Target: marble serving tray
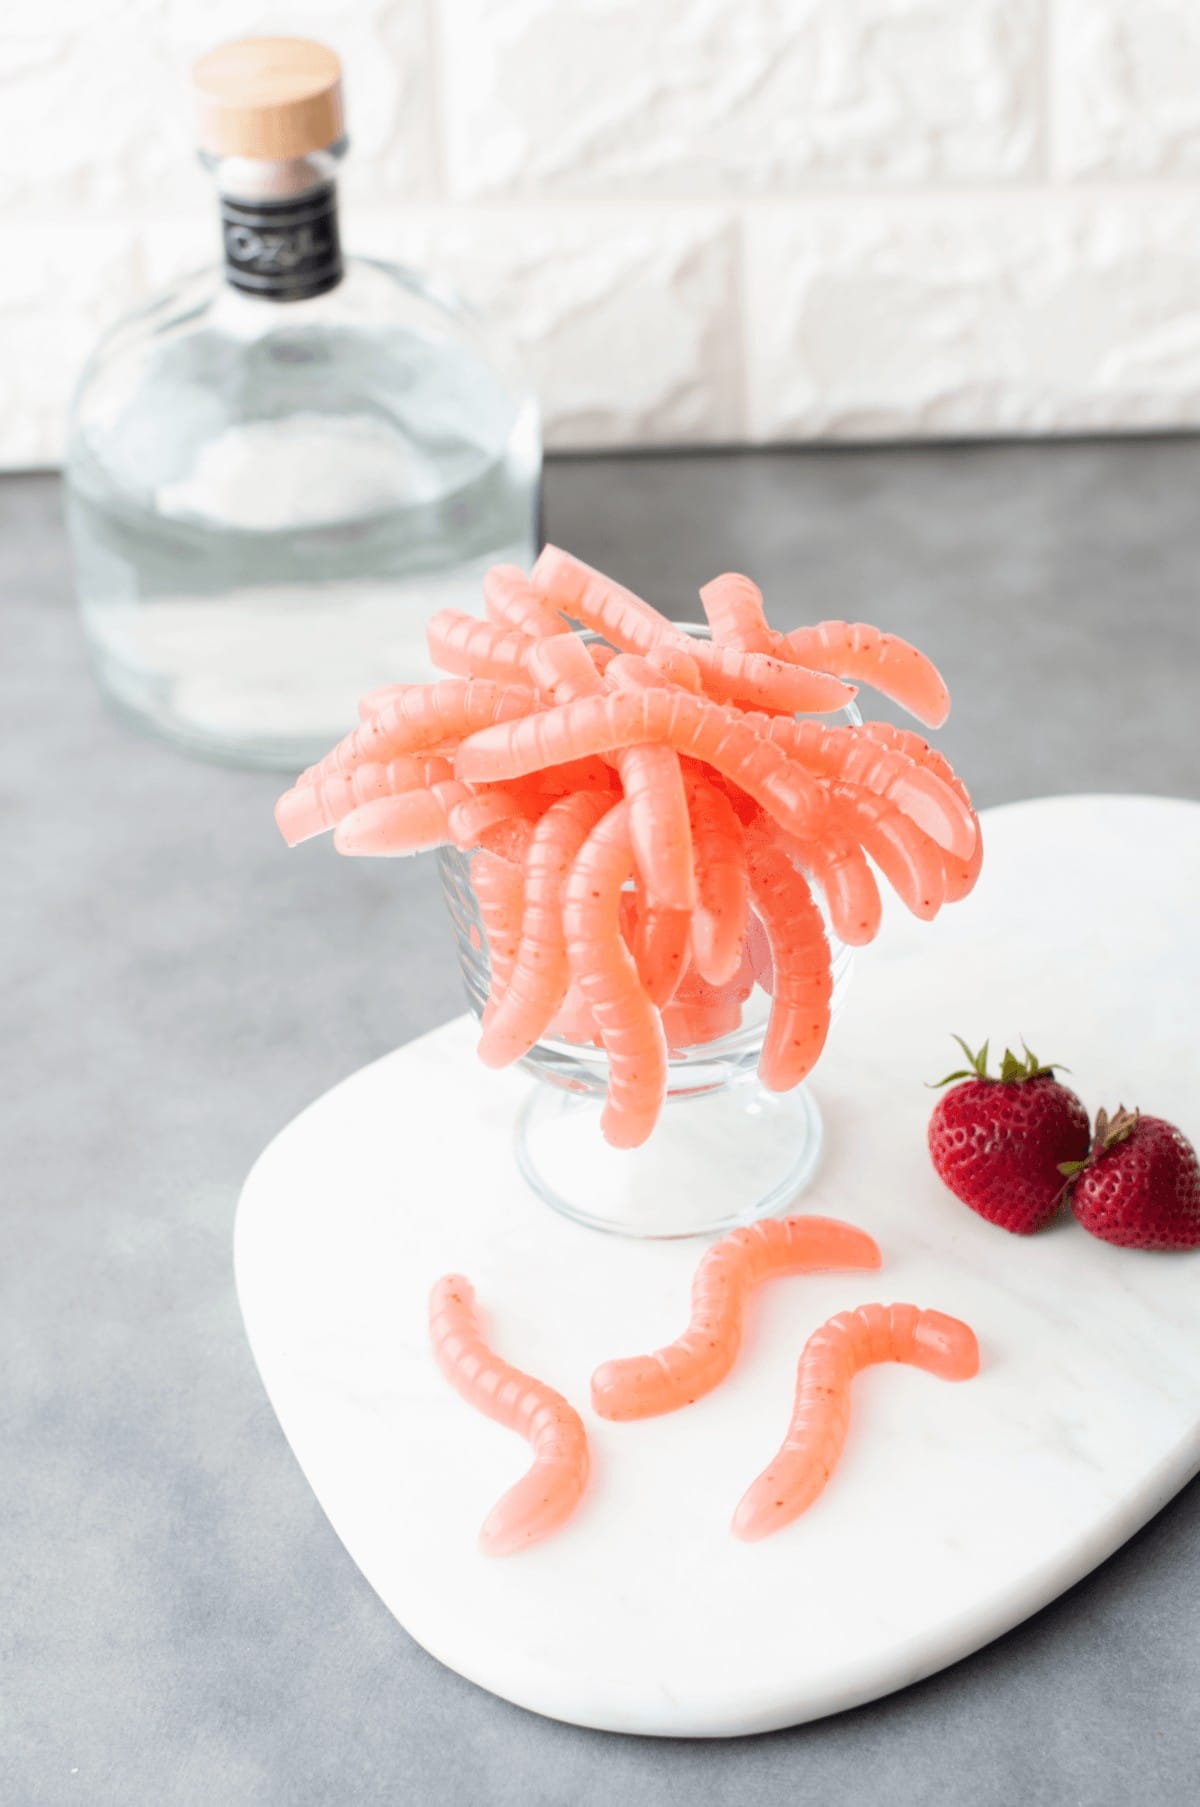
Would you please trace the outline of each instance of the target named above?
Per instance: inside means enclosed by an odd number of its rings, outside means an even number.
[[[1089,1238],[1069,1217],[1036,1239],[1012,1238],[978,1220],[939,1186],[924,1149],[931,1080],[956,1063],[950,1031],[999,1044],[1024,1035],[1040,1055],[1065,1060],[1087,1105],[1141,1104],[1200,1138],[1196,1005],[1200,995],[1200,806],[1158,799],[1081,797],[1022,803],[987,813],[985,874],[974,897],[925,926],[891,911],[879,943],[865,955],[815,1086],[826,1120],[826,1159],[802,1206],[869,1228],[885,1253],[882,1273],[795,1277],[759,1294],[735,1376],[712,1397],[668,1419],[606,1425],[587,1411],[589,1373],[601,1358],[653,1348],[683,1328],[698,1242],[640,1244],[592,1232],[554,1216],[525,1189],[511,1162],[511,1120],[530,1080],[487,1072],[473,1060],[473,1024],[462,1018],[355,1075],[304,1112],[264,1152],[245,1184],[235,1236],[238,1287],[253,1352],[285,1432],[336,1533],[399,1622],[440,1661],[509,1700],[556,1718],[601,1728],[661,1735],[737,1735],[798,1723],[892,1691],[974,1650],[1053,1598],[1113,1551],[1200,1468],[1200,1257],[1118,1251]],[[952,1386],[906,1368],[878,1367],[858,1379],[846,1455],[821,1500],[788,1530],[759,1545],[737,1543],[727,1529],[736,1499],[778,1445],[787,1420],[799,1347],[826,1315],[873,1299],[910,1301],[964,1316],[978,1332],[985,1365],[976,1381]],[[577,1516],[558,1537],[516,1558],[489,1561],[475,1546],[479,1522],[527,1464],[526,1446],[461,1403],[434,1370],[425,1336],[429,1285],[449,1269],[472,1277],[496,1347],[561,1390],[583,1410],[594,1447],[595,1484]]]

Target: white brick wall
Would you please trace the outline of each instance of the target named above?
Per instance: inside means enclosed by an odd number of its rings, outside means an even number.
[[[191,155],[185,79],[191,57],[221,38],[264,29],[322,36],[344,55],[354,149],[343,184],[349,246],[439,268],[499,317],[522,348],[544,401],[551,444],[575,447],[1200,425],[1200,0],[260,0],[38,0],[0,28],[0,166],[7,244],[0,270],[0,464],[52,462],[73,372],[101,327],[151,287],[212,254],[212,196]]]

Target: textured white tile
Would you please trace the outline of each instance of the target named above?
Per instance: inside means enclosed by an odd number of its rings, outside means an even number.
[[[554,207],[363,218],[352,236],[359,247],[393,259],[412,257],[458,286],[514,345],[542,401],[548,443],[557,448],[737,440],[744,432],[734,225],[723,211],[707,208],[663,210]]]
[[[903,181],[935,176],[1009,178],[1028,170],[1036,141],[1038,0],[738,0],[440,0],[451,180],[458,194],[565,191],[702,194],[735,189],[762,192],[815,178]]]
[[[70,0],[49,0],[49,4],[11,8],[16,17],[0,51],[4,120],[0,138],[0,177],[8,213],[60,210],[78,216],[90,211],[194,205],[207,186],[195,160],[189,82],[194,58],[224,39],[257,33],[316,36],[335,47],[345,63],[348,113],[355,154],[347,179],[377,195],[425,193],[431,179],[433,156],[425,8],[409,0],[204,0]]]
[[[1200,196],[1043,195],[900,203],[892,207],[827,202],[756,210],[748,229],[747,334],[751,432],[756,439],[843,438],[1195,425],[1200,419]]]
[[[1056,167],[1073,176],[1161,175],[1171,177],[1200,174],[1200,7],[1193,0],[1075,0],[1055,0],[1054,94]]]
[[[187,84],[190,60],[217,40],[257,30],[303,32],[329,40],[345,58],[352,146],[344,177],[348,245],[447,270],[515,340],[544,401],[550,444],[583,447],[766,438],[1190,425],[1200,419],[1200,181],[1200,49],[1200,0],[369,0],[42,0],[13,10],[0,45],[0,174],[9,222],[0,276],[0,466],[53,459],[73,375],[101,326],[180,272],[218,255],[212,190],[193,157]],[[1057,193],[1040,188],[1042,92],[1050,93],[1055,172],[1108,187]]]
[[[85,222],[72,222],[69,232],[59,224],[20,223],[7,226],[3,276],[0,285],[0,468],[16,469],[58,462],[61,453],[67,404],[77,376],[100,331],[119,310],[121,297],[138,295],[143,285],[136,235]]]
[[[629,213],[597,208],[582,213],[555,209],[467,214],[404,210],[364,215],[351,209],[348,238],[355,249],[436,272],[477,305],[519,355],[542,400],[550,443],[570,447],[736,440],[744,433],[733,226],[725,214],[708,209]],[[7,242],[12,265],[0,296],[0,328],[6,353],[0,368],[0,467],[52,462],[60,456],[65,407],[78,370],[101,330],[134,304],[216,254],[214,235],[203,212],[187,217],[88,226],[66,234],[53,226],[30,223],[11,227]]]

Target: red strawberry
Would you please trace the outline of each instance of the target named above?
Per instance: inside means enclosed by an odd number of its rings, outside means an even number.
[[[1073,1212],[1084,1228],[1102,1240],[1119,1246],[1163,1250],[1179,1250],[1200,1247],[1200,1167],[1194,1147],[1178,1129],[1164,1120],[1120,1108],[1110,1120],[1105,1111],[1098,1111],[1091,1152],[1083,1161],[1066,1161],[1061,1171],[1068,1176]]]
[[[1024,1062],[1006,1050],[998,1079],[987,1075],[988,1043],[976,1054],[956,1035],[971,1067],[948,1075],[941,1086],[963,1079],[938,1102],[930,1121],[928,1137],[933,1166],[951,1191],[985,1219],[1019,1235],[1038,1231],[1056,1212],[1066,1192],[1060,1164],[1085,1158],[1089,1141],[1089,1118],[1079,1099],[1055,1079],[1053,1067],[1039,1063],[1026,1047]]]

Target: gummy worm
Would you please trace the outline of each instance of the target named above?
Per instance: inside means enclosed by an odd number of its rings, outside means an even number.
[[[548,604],[600,634],[614,645],[645,654],[658,641],[680,638],[672,623],[643,599],[557,546],[546,544],[535,562],[530,580],[535,591]]]
[[[686,968],[690,946],[692,913],[686,910],[659,908],[645,901],[638,910],[634,924],[632,949],[638,974],[651,1001],[660,1008],[669,1003],[675,995]]]
[[[856,840],[835,836],[824,839],[792,843],[793,851],[801,866],[823,892],[833,934],[847,946],[864,946],[873,940],[880,926],[882,905],[879,890],[867,859]]]
[[[535,590],[530,580],[519,567],[512,565],[494,565],[486,571],[483,581],[485,611],[493,623],[519,632],[538,640],[571,632],[569,625]]]
[[[692,949],[696,966],[705,980],[718,987],[729,982],[740,965],[748,908],[748,886],[744,836],[741,824],[727,796],[693,769],[684,774],[695,854],[697,902],[692,919]]]
[[[966,1380],[978,1372],[980,1351],[973,1331],[958,1319],[905,1304],[871,1304],[833,1317],[809,1338],[799,1360],[794,1406],[788,1432],[775,1458],[744,1494],[732,1519],[734,1534],[748,1542],[768,1536],[799,1516],[821,1493],[839,1459],[848,1429],[851,1385],[855,1374],[872,1363],[890,1361],[914,1365],[943,1379]]]
[[[716,641],[743,651],[776,654],[782,637],[771,629],[767,621],[761,589],[748,577],[738,573],[725,573],[712,580],[700,589],[701,602]]]
[[[503,997],[485,1026],[477,1051],[486,1065],[501,1067],[523,1057],[542,1036],[564,1003],[570,982],[563,928],[561,898],[566,877],[588,835],[613,801],[599,792],[580,791],[555,801],[533,828],[523,866],[523,903],[519,942]]]
[[[491,786],[477,793],[453,778],[423,789],[377,799],[356,809],[339,823],[333,840],[338,853],[349,856],[399,856],[425,851],[450,843],[465,852],[478,845],[486,832],[525,814],[522,799],[504,786]]]
[[[747,655],[730,646],[683,638],[682,646],[660,641],[645,654],[619,653],[609,663],[606,676],[621,688],[636,688],[674,683],[694,694],[704,693],[713,701],[783,714],[838,709],[852,700],[854,692],[833,679],[767,656]],[[696,683],[688,681],[694,670]]]
[[[833,782],[828,786],[833,822],[853,835],[884,875],[907,908],[921,920],[933,920],[945,900],[945,856],[942,849],[917,827],[905,811],[884,797],[856,785]]]
[[[855,729],[827,726],[818,722],[751,714],[749,724],[809,770],[827,780],[843,780],[871,791],[899,806],[925,834],[954,855],[966,858],[973,852],[978,837],[976,824],[968,802],[929,765],[918,765],[904,753]]]
[[[712,1391],[732,1370],[740,1349],[747,1297],[753,1289],[769,1279],[832,1268],[876,1269],[882,1264],[879,1248],[866,1232],[834,1219],[797,1215],[781,1219],[764,1219],[721,1238],[704,1254],[693,1279],[689,1328],[677,1340],[647,1356],[610,1361],[597,1368],[591,1382],[592,1406],[599,1416],[614,1421],[628,1421],[675,1411]]]
[[[453,771],[449,760],[439,755],[401,755],[385,764],[367,763],[347,773],[336,773],[327,778],[297,785],[282,795],[275,807],[275,822],[289,848],[331,828],[364,804],[452,779]]]
[[[891,698],[928,726],[941,727],[950,712],[950,695],[944,680],[933,662],[907,641],[866,624],[826,621],[785,634],[781,650],[804,665],[858,680]]]
[[[588,1444],[582,1420],[565,1399],[546,1384],[514,1368],[494,1353],[481,1336],[472,1285],[459,1274],[441,1278],[431,1292],[429,1326],[434,1356],[443,1375],[466,1402],[485,1415],[525,1437],[534,1450],[534,1461],[526,1475],[495,1504],[482,1526],[479,1539],[486,1553],[497,1556],[522,1551],[560,1527],[574,1512],[585,1490],[590,1468]]]
[[[499,1006],[515,961],[520,939],[524,884],[522,866],[492,851],[480,850],[472,856],[470,864],[471,884],[479,910],[487,945],[490,984],[488,1002],[482,1014],[485,1025]]]
[[[744,651],[723,643],[684,639],[700,671],[703,688],[713,700],[754,709],[773,710],[785,715],[806,711],[831,711],[846,707],[854,698],[856,691],[836,678],[767,654]]]
[[[468,678],[483,678],[506,683],[525,683],[526,654],[534,642],[530,636],[513,629],[504,629],[460,611],[445,609],[434,614],[428,622],[426,632],[428,650],[434,665],[445,671]]]
[[[702,693],[702,685],[700,667],[689,651],[682,645],[660,642],[649,649],[644,662],[672,683],[697,695]],[[618,656],[611,648],[605,669],[610,669]],[[625,655],[632,658],[637,655]]]
[[[671,749],[660,745],[630,746],[615,750],[615,762],[630,809],[629,829],[639,873],[651,907],[662,912],[691,910],[695,900],[695,877],[690,825],[678,757]],[[539,691],[560,707],[584,697],[605,697],[607,680],[598,673],[583,642],[575,635],[537,643],[528,656],[528,671]],[[657,684],[663,679],[649,667]]]
[[[748,653],[692,638],[637,595],[555,546],[544,547],[531,575],[534,587],[557,607],[627,651],[648,655],[657,643],[665,642],[684,648],[698,667],[705,690],[718,701],[791,711],[802,709],[831,710],[852,701],[854,691],[836,678],[820,673],[793,669],[801,662]]]
[[[831,955],[822,917],[805,878],[788,857],[764,832],[752,830],[747,838],[748,868],[752,900],[768,936],[773,964],[772,1004],[758,1065],[758,1076],[766,1089],[782,1093],[799,1083],[812,1069],[821,1055],[829,1029],[832,992]]]
[[[408,686],[365,720],[332,749],[318,764],[301,775],[299,784],[317,782],[369,762],[387,762],[401,754],[433,749],[490,725],[530,713],[537,705],[536,692],[525,686],[500,684],[484,679],[446,679],[430,685]]]
[[[915,763],[932,771],[957,794],[971,815],[976,834],[974,850],[965,860],[947,853],[943,855],[946,902],[957,901],[969,894],[977,880],[983,863],[983,846],[982,833],[967,788],[948,760],[926,740],[912,731],[895,727],[890,723],[870,721],[863,724],[862,732],[870,738],[905,755]]]
[[[665,689],[587,696],[521,720],[511,719],[469,735],[457,749],[457,776],[470,782],[506,780],[585,754],[598,754],[645,742],[664,742],[710,766],[740,788],[792,833],[806,839],[822,826],[828,815],[828,799],[818,779],[735,713],[682,691]],[[956,812],[962,807],[938,780],[933,779]]]
[[[563,900],[563,924],[569,967],[574,981],[591,1010],[609,1063],[608,1094],[601,1120],[602,1133],[613,1146],[629,1148],[640,1145],[650,1136],[667,1091],[667,1048],[661,1018],[645,990],[621,932],[620,915],[622,889],[635,870],[628,825],[628,805],[622,801],[606,814],[586,840],[567,878]]]

